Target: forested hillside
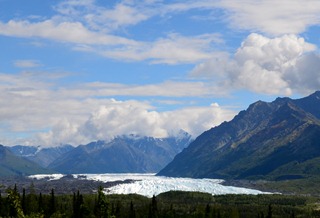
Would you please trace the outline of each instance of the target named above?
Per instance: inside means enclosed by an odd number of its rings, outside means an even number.
[[[22,157],[19,157],[13,154],[9,149],[2,145],[0,145],[0,177],[4,177],[23,176],[33,174],[49,173],[53,173],[54,171],[46,169],[35,163]]]
[[[50,193],[37,194],[29,190],[23,189],[20,194],[17,187],[7,190],[7,196],[0,196],[0,217],[18,217],[22,218],[49,217],[73,217],[82,218],[87,217],[122,218],[171,218],[175,217],[180,218],[194,218],[198,217],[223,218],[233,218],[244,217],[248,218],[265,217],[302,217],[311,218],[320,216],[317,203],[320,199],[309,197],[274,195],[229,195],[213,196],[208,194],[193,192],[184,192],[176,191],[164,193],[150,198],[137,195],[105,195],[99,187],[97,194],[82,195],[79,191],[69,195],[56,195],[53,188]]]

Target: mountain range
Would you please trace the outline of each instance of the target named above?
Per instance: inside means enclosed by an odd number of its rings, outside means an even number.
[[[159,171],[173,159],[175,155],[190,144],[192,136],[185,132],[180,132],[179,137],[162,138],[162,139],[150,137],[126,136],[117,137],[111,141],[99,141],[90,143],[86,145],[81,145],[61,156],[49,165],[48,168],[62,173],[143,173],[155,173]]]
[[[68,152],[74,149],[74,147],[70,145],[64,145],[56,147],[47,147],[42,148],[39,146],[31,146],[15,145],[17,146],[8,147],[9,150],[14,154],[19,157],[22,157],[29,160],[34,162],[45,168],[51,163],[59,157]]]
[[[0,175],[1,177],[6,176],[21,176],[33,174],[52,173],[53,173],[53,171],[46,169],[31,161],[17,156],[11,152],[8,148],[2,145],[0,145]]]
[[[224,123],[205,132],[199,136],[185,149],[174,158],[175,159],[157,174],[159,175],[181,177],[210,178],[235,179],[261,179],[278,180],[304,178],[316,175],[320,175],[320,92],[318,91],[307,97],[295,100],[288,98],[278,98],[274,101],[270,103],[259,101],[250,105],[247,110],[242,111],[230,121]]]
[[[150,137],[128,136],[119,136],[109,141],[97,141],[75,147],[68,145],[52,148],[29,147],[20,145],[11,147],[0,146],[0,176],[27,175],[31,174],[56,172],[65,173],[144,173],[159,172],[158,175],[178,177],[240,179],[247,179],[254,180],[258,179],[279,180],[306,178],[320,175],[320,91],[301,99],[279,98],[272,102],[259,101],[252,104],[246,110],[242,111],[229,122],[225,122],[203,133],[193,141],[188,133],[181,131],[178,136],[159,139]]]
[[[166,165],[183,149],[189,145],[192,140],[191,135],[181,130],[177,136],[173,137],[164,138],[142,137],[134,135],[126,136],[119,136],[110,141],[97,141],[75,147],[68,145],[56,147],[41,148],[40,146],[28,146],[18,145],[10,147],[3,146],[3,159],[0,159],[0,165],[11,169],[10,173],[5,170],[0,169],[4,176],[37,174],[38,173],[81,173],[156,173]],[[8,162],[16,164],[8,164],[7,159],[15,161]],[[22,166],[29,166],[27,170]]]

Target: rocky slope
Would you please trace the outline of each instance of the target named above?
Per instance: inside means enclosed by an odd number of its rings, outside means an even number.
[[[223,123],[219,126],[211,129],[202,134],[184,150],[173,159],[159,174],[169,176],[222,178],[225,179],[265,179],[278,180],[294,178],[302,178],[314,175],[319,175],[320,171],[320,92],[317,92],[307,97],[301,99],[293,100],[289,98],[279,98],[270,103],[259,101],[249,106],[247,110],[240,112],[232,121]]]

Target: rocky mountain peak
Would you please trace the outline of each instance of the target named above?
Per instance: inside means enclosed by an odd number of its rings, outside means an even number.
[[[320,91],[317,91],[315,92],[308,97],[319,99],[320,99]]]
[[[49,165],[50,168],[62,173],[126,173],[157,172],[173,159],[176,154],[189,145],[189,138],[184,139],[182,138],[176,139],[175,137],[163,138],[157,138],[142,136],[128,135],[130,136],[122,135],[124,136],[119,136],[109,141],[100,141],[92,142],[86,145],[82,145],[56,159],[54,162]],[[184,137],[188,137],[190,134],[184,134]]]
[[[320,173],[311,171],[308,169],[320,169],[320,162],[315,160],[320,160],[320,92],[317,92],[305,98],[295,100],[288,98],[278,98],[274,101],[270,103],[259,101],[250,105],[247,110],[242,111],[232,120],[224,123],[200,135],[190,146],[175,157],[175,159],[159,172],[159,175],[169,176],[218,178],[229,179],[271,179],[309,176],[313,173]],[[292,167],[297,161],[301,163],[298,170]]]

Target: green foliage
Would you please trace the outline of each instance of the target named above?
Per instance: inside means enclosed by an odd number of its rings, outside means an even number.
[[[151,203],[149,207],[149,209],[148,218],[156,218],[160,215],[158,215],[158,211],[157,200],[155,195],[153,195]]]
[[[191,192],[173,191],[154,196],[151,199],[146,197],[134,194],[126,195],[106,195],[100,186],[96,194],[90,194],[82,195],[80,191],[71,195],[55,195],[54,190],[49,193],[37,195],[25,192],[21,195],[17,192],[18,188],[8,189],[6,197],[0,196],[0,217],[51,218],[75,218],[90,217],[125,218],[206,218],[242,218],[271,217],[275,218],[298,217],[305,218],[320,217],[320,198],[307,196],[271,195],[227,195],[213,196],[207,193]]]
[[[111,217],[110,210],[110,203],[107,198],[105,194],[103,192],[103,188],[100,186],[98,190],[98,197],[96,205],[96,214],[95,212],[96,217],[103,218],[107,218]]]
[[[51,170],[45,169],[33,162],[23,158],[19,157],[18,157],[11,152],[6,148],[4,146],[0,145],[0,157],[1,155],[0,164],[0,176],[3,177],[17,176],[24,175],[39,174],[44,173],[42,174],[49,173],[53,173],[53,171]]]
[[[23,211],[20,200],[19,192],[18,194],[17,190],[15,185],[15,189],[9,189],[7,195],[7,199],[8,205],[10,209],[9,210],[9,215],[12,217],[23,218],[25,217]]]
[[[30,215],[26,215],[25,218],[44,218],[44,215],[40,213],[31,213]]]
[[[319,187],[320,180],[320,176],[311,176],[313,177],[309,177],[301,179],[291,179],[278,181],[262,180],[255,181],[247,184],[245,182],[241,184],[239,186],[246,187],[257,189],[263,191],[279,192],[284,194],[293,195],[301,195],[320,196],[320,185]]]
[[[83,195],[80,194],[80,191],[78,191],[76,195],[74,192],[73,199],[73,217],[77,218],[81,218],[84,217],[89,214],[88,208],[84,205],[84,202]]]

